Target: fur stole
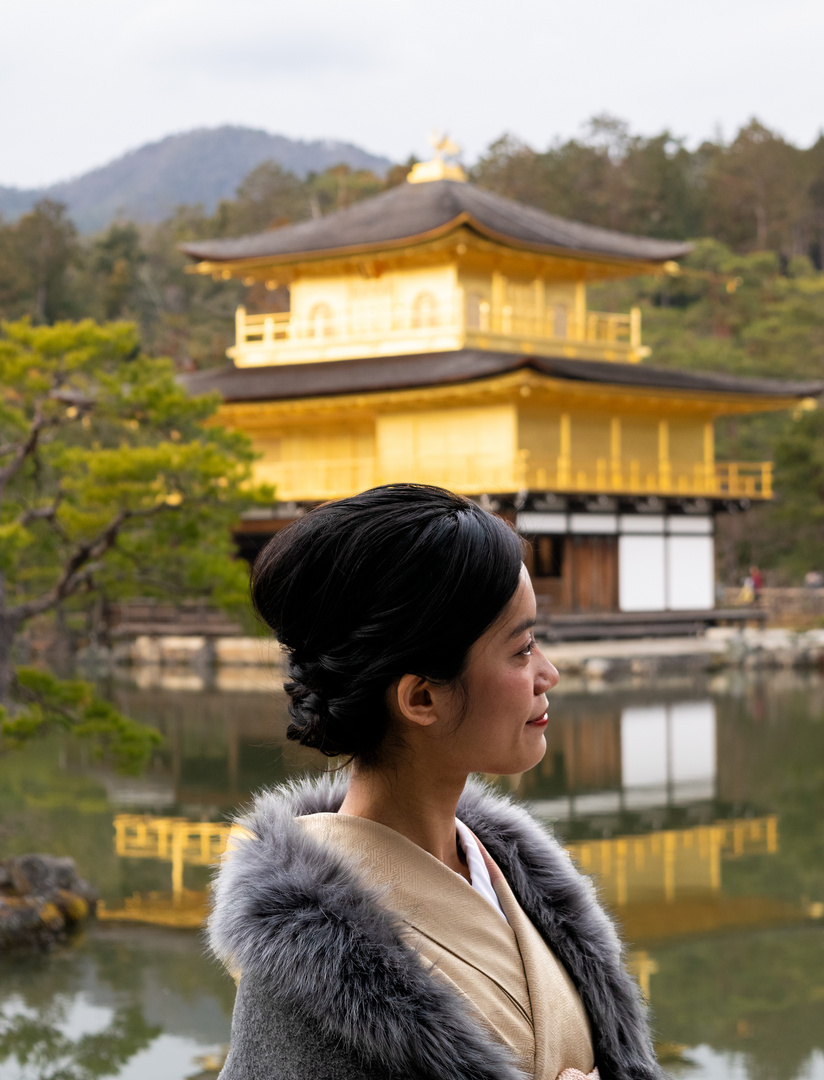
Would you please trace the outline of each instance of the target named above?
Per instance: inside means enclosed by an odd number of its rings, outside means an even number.
[[[266,978],[290,1008],[308,1016],[334,1042],[353,1048],[363,1060],[396,1075],[447,1080],[523,1080],[509,1052],[489,1036],[452,989],[433,978],[403,941],[399,920],[382,905],[380,891],[370,888],[347,859],[317,842],[291,820],[297,815],[336,811],[344,798],[346,778],[326,776],[261,793],[239,822],[255,839],[234,839],[215,881],[209,931],[211,950],[228,966]],[[655,1061],[640,992],[622,967],[620,944],[613,926],[596,901],[592,884],[575,870],[565,850],[523,809],[475,780],[466,786],[457,814],[478,837],[506,877],[519,903],[568,971],[590,1018],[596,1063],[602,1080],[661,1080],[663,1074]]]

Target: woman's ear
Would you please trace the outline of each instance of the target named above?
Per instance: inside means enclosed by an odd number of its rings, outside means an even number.
[[[408,674],[403,676],[390,687],[390,711],[397,713],[401,719],[426,727],[435,722],[439,717],[436,699],[438,697],[437,692],[433,695],[434,686],[423,677]]]

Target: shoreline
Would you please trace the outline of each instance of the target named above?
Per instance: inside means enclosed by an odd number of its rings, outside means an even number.
[[[824,671],[824,628],[800,631],[781,628],[749,628],[717,627],[699,636],[552,642],[536,634],[541,647],[562,676],[591,683],[611,683],[672,676],[688,677],[729,671],[770,670]],[[257,688],[268,692],[277,687],[286,675],[284,655],[274,640],[254,637],[211,638],[188,636],[176,637],[137,638],[132,642],[119,644],[115,649],[86,649],[77,658],[80,673],[89,678],[113,677],[130,680],[139,685],[193,690],[206,685],[225,690]]]

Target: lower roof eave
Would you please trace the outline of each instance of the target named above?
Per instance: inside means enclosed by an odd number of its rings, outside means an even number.
[[[697,396],[720,405],[736,400],[756,411],[790,407],[802,399],[824,395],[824,380],[794,381],[740,377],[711,372],[680,371],[633,364],[463,349],[446,352],[243,368],[231,367],[202,371],[182,377],[185,384],[192,393],[219,392],[227,404],[237,405],[348,397],[417,390],[429,390],[479,382],[521,372],[539,380],[592,388],[596,386],[615,392],[651,393],[684,397]]]

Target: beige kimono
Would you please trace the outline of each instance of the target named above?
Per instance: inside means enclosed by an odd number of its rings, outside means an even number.
[[[401,915],[406,927],[406,941],[438,975],[469,1001],[488,1030],[514,1053],[522,1071],[534,1080],[555,1080],[568,1069],[587,1074],[594,1068],[593,1051],[587,1014],[570,979],[521,908],[500,871],[481,847],[497,897],[507,920],[464,879],[427,852],[392,829],[366,819],[333,813],[320,813],[295,819],[319,842],[330,844],[358,862],[370,884],[384,889],[386,906]]]

